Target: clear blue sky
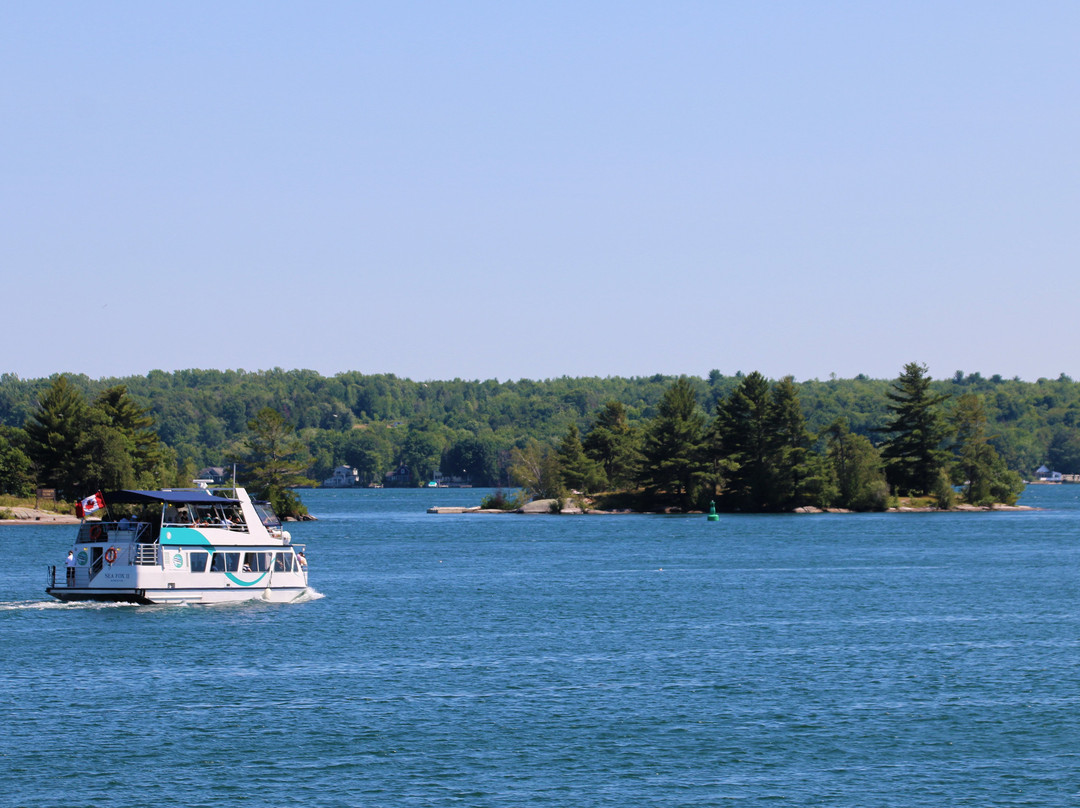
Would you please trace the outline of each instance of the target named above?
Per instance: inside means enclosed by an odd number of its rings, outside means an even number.
[[[68,370],[98,378],[195,367],[385,372],[420,380],[761,371],[772,378],[895,377],[907,361],[925,362],[935,378],[961,370],[1026,378],[1080,373],[1072,330],[1080,298],[1080,3],[995,3],[615,2],[33,2],[0,5],[0,250],[3,352],[0,370],[31,378]]]

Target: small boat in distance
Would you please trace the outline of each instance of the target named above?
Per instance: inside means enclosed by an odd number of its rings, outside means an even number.
[[[272,602],[291,602],[307,593],[307,570],[302,545],[295,545],[268,503],[252,501],[244,488],[212,489],[119,490],[87,498],[94,510],[105,507],[108,520],[85,519],[80,523],[64,577],[57,578],[57,566],[49,566],[46,593],[62,601],[107,601],[143,604],[174,603],[218,603],[260,599]]]

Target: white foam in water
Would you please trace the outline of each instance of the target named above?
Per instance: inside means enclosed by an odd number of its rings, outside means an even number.
[[[133,608],[140,605],[126,602],[109,602],[81,601],[63,602],[56,600],[41,600],[39,601],[16,601],[0,602],[0,612],[9,611],[32,610]],[[148,606],[167,606],[171,608],[181,605],[226,606],[243,606],[259,602],[256,600],[247,600],[205,604],[154,604]],[[291,603],[298,603],[309,602],[324,598],[325,594],[319,592],[310,587]],[[146,604],[140,608],[147,608]]]
[[[60,609],[96,609],[126,607],[130,607],[134,604],[115,602],[94,602],[90,601],[64,602],[54,600],[46,601],[26,601],[0,602],[0,611],[35,610]]]

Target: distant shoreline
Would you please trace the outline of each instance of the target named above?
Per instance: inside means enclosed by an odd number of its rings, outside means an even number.
[[[53,524],[58,525],[72,525],[79,524],[81,520],[74,515],[57,513],[40,509],[18,506],[0,507],[0,511],[4,511],[16,514],[14,519],[0,519],[0,525],[26,524],[33,525]]]
[[[476,513],[491,514],[610,515],[706,515],[705,511],[696,510],[640,511],[626,509],[614,510],[600,510],[576,505],[556,511],[551,508],[558,500],[546,499],[531,502],[521,508],[509,510],[487,509],[477,506],[434,506],[427,509],[427,513],[438,514],[472,514]],[[859,512],[846,509],[832,508],[823,509],[811,506],[803,506],[787,512],[778,512],[772,515],[782,515],[786,513],[805,514],[900,513],[948,513],[1036,511],[1042,509],[1031,506],[996,503],[988,506],[960,505],[945,509],[928,506],[922,507],[901,506],[880,511]],[[741,512],[721,512],[720,516],[737,515]]]

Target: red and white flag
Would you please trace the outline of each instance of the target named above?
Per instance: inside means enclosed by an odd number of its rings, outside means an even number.
[[[88,514],[105,506],[105,504],[101,492],[98,492],[80,501],[80,505],[84,514]]]

